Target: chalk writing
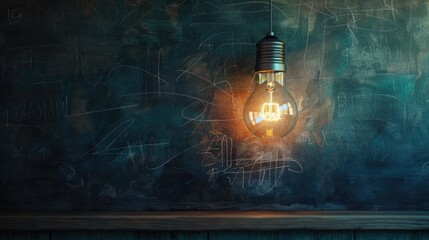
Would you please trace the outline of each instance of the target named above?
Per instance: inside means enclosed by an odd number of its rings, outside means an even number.
[[[21,9],[17,8],[13,9],[8,9],[8,20],[9,24],[16,24],[20,21],[23,14]]]
[[[68,109],[67,102],[67,97],[63,98],[65,99],[52,98],[36,102],[27,100],[23,100],[17,104],[16,110],[15,108],[14,111],[10,111],[10,115],[12,116],[14,121],[20,122],[24,121],[29,122],[40,122],[40,120],[46,120],[62,118],[66,117],[68,113],[67,110]]]
[[[41,23],[45,20],[52,20],[50,21],[53,25],[53,28],[50,30],[55,30],[56,25],[59,23],[63,23],[66,18],[66,10],[61,8],[56,8],[52,11],[44,8],[35,8],[31,9],[27,8],[21,8],[9,8],[7,12],[8,12],[8,23],[12,25],[24,24],[26,22],[37,23],[35,24]]]
[[[384,106],[392,109],[399,104],[399,97],[389,94],[365,93],[355,94],[347,96],[344,92],[337,93],[337,114],[338,118],[346,117],[346,113],[350,118],[350,116],[357,120],[373,120],[382,121],[392,125],[396,124],[390,120],[394,119],[392,115],[388,114],[383,115],[381,119],[379,113],[378,115],[377,108],[373,107],[375,102],[383,102]]]
[[[237,146],[234,146],[232,138],[225,135],[215,135],[207,145],[205,145],[199,153],[203,156],[202,163],[202,167],[208,167],[207,175],[209,176],[209,181],[212,181],[219,177],[226,177],[230,185],[239,184],[242,188],[251,187],[256,184],[260,186],[265,185],[264,190],[258,190],[258,195],[265,195],[271,191],[280,184],[282,178],[287,172],[298,173],[303,173],[303,167],[299,161],[286,156],[286,151],[282,148],[274,148],[263,152],[259,152],[253,157],[246,157],[246,153],[237,153]],[[267,183],[269,187],[266,187]]]

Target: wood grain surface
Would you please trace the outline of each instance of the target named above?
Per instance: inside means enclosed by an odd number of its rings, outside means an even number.
[[[110,212],[64,213],[4,213],[0,215],[0,230],[170,230],[188,230],[192,231],[201,230],[283,230],[300,229],[323,230],[358,229],[375,230],[379,229],[410,230],[420,230],[429,229],[429,212],[423,212],[297,212],[238,211],[231,211],[225,212],[187,211],[184,212]]]

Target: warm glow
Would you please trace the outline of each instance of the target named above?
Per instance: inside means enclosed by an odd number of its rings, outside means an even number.
[[[284,87],[284,72],[258,72],[257,84],[253,92],[246,102],[244,109],[245,122],[250,131],[255,135],[262,138],[276,138],[284,136],[292,130],[297,120],[297,109],[296,104],[293,99]]]
[[[270,102],[271,103],[265,103],[263,104],[261,112],[264,119],[264,120],[269,121],[278,121],[280,118],[280,111],[279,104]]]

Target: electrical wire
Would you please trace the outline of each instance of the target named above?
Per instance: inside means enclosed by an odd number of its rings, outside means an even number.
[[[269,33],[271,34],[273,33],[272,24],[272,7],[273,5],[272,0],[269,0],[269,16],[270,14],[269,18],[270,16],[269,23]]]

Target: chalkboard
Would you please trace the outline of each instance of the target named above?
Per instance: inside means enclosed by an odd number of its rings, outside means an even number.
[[[268,1],[210,0],[87,0],[65,1],[41,0],[3,0],[0,7],[0,211],[123,211],[219,210],[429,210],[429,41],[429,3],[422,0],[275,0],[273,10],[274,33],[286,43],[287,87],[299,107],[298,123],[292,132],[282,139],[268,140],[254,137],[246,127],[243,118],[243,106],[253,87],[256,42],[264,37],[268,29]]]

